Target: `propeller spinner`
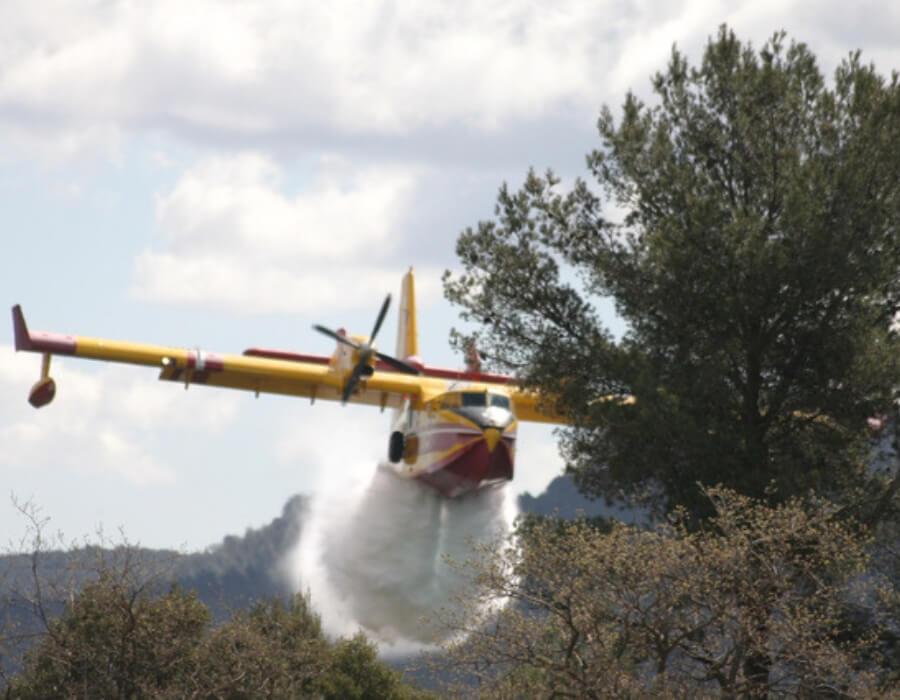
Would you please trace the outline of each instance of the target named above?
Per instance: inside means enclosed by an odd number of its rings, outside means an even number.
[[[313,325],[314,329],[332,338],[338,342],[353,348],[357,353],[358,360],[343,390],[341,402],[345,403],[357,388],[361,378],[370,376],[373,371],[373,356],[389,364],[399,371],[411,374],[419,374],[419,370],[410,364],[386,354],[377,351],[374,346],[374,341],[388,310],[391,300],[391,295],[387,294],[379,313],[368,341],[360,343],[321,325]]]

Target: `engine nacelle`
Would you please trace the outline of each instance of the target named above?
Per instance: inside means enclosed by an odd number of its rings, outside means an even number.
[[[51,402],[55,396],[56,388],[55,382],[52,377],[46,376],[33,385],[30,391],[28,399],[29,403],[37,409]]]

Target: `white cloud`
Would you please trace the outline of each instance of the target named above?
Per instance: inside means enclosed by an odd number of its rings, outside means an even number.
[[[115,122],[69,122],[64,125],[32,123],[24,124],[14,123],[3,125],[0,116],[0,135],[4,136],[13,145],[0,156],[4,160],[23,155],[28,160],[35,159],[43,164],[57,165],[68,162],[85,163],[98,158],[115,165],[122,165],[125,137],[122,130]]]
[[[370,3],[232,3],[203,0],[186,5],[172,0],[151,0],[139,3],[115,2],[90,4],[38,3],[24,11],[9,4],[0,14],[9,44],[0,51],[0,124],[41,134],[55,131],[76,133],[92,126],[169,128],[173,126],[253,135],[314,130],[402,134],[409,130],[460,124],[469,128],[494,130],[513,120],[533,120],[550,113],[595,107],[599,76],[609,73],[617,60],[620,37],[634,28],[635,13],[623,13],[616,3],[587,3],[571,0],[552,5],[515,2],[418,3],[410,1]]]
[[[9,345],[0,347],[0,457],[0,469],[60,469],[76,473],[109,473],[134,484],[173,483],[178,479],[174,469],[160,457],[155,447],[160,431],[175,424],[192,431],[215,432],[231,423],[237,414],[237,396],[188,392],[187,398],[173,385],[155,385],[145,371],[107,364],[92,373],[72,369],[65,360],[55,359],[50,372],[57,382],[57,399],[37,412],[26,404],[27,391],[38,376],[40,356],[29,353],[15,353]]]
[[[423,3],[411,0],[353,3],[348,0],[329,3],[295,2],[237,3],[221,0],[69,3],[51,0],[38,3],[0,5],[0,134],[15,146],[59,159],[80,155],[91,149],[105,158],[121,158],[121,135],[143,130],[174,132],[193,141],[199,135],[233,137],[271,148],[321,146],[323,137],[334,145],[348,135],[405,136],[418,130],[434,133],[447,128],[502,133],[512,123],[534,122],[553,114],[580,126],[594,119],[601,102],[619,103],[625,89],[647,91],[649,74],[663,67],[673,41],[697,59],[703,42],[724,21],[758,44],[781,27],[808,42],[828,68],[854,48],[869,49],[885,73],[899,59],[895,41],[900,15],[889,4],[872,2],[811,11],[795,3],[688,0],[673,3],[564,0],[551,4],[509,0],[487,4],[478,0]]]
[[[203,160],[183,175],[170,193],[157,199],[158,229],[174,253],[191,255],[217,248],[231,248],[243,258],[277,258],[291,262],[344,259],[365,252],[366,256],[381,257],[408,202],[414,181],[414,173],[396,168],[368,168],[342,176],[325,158],[311,186],[292,197],[281,192],[281,171],[274,161],[259,154],[244,152],[231,157],[214,157]]]
[[[357,306],[360,299],[377,298],[397,285],[397,266],[389,259],[402,247],[401,222],[410,204],[416,178],[415,170],[393,167],[349,169],[345,162],[324,157],[310,185],[295,195],[283,191],[281,170],[274,161],[257,153],[243,153],[230,157],[213,157],[201,160],[178,180],[172,190],[157,199],[158,249],[144,249],[135,262],[134,294],[141,299],[235,309],[246,312],[300,312]],[[440,274],[433,270],[427,275],[437,280]]]

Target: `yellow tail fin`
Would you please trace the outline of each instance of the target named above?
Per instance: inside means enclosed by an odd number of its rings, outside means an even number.
[[[418,356],[415,297],[413,269],[411,267],[402,280],[400,303],[398,309],[398,325],[396,358],[404,359],[411,356]]]

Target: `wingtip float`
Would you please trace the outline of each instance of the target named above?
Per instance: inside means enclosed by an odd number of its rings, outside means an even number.
[[[41,375],[29,394],[29,402],[38,409],[53,401],[57,388],[49,373],[51,355],[65,355],[157,367],[160,379],[183,383],[186,388],[194,384],[246,390],[256,393],[276,393],[316,399],[366,404],[395,410],[388,442],[388,458],[398,476],[421,481],[448,498],[456,497],[471,491],[512,480],[518,421],[565,422],[564,417],[543,412],[539,397],[519,389],[512,377],[485,373],[469,358],[466,371],[428,367],[418,355],[413,269],[403,277],[398,317],[397,350],[393,356],[376,351],[374,341],[390,305],[390,294],[383,303],[370,336],[351,335],[316,326],[318,330],[337,341],[331,357],[253,348],[235,356],[188,349],[29,331],[20,305],[12,308],[16,350],[42,353]]]
[[[29,391],[28,402],[37,409],[46,405],[52,401],[56,393],[56,385],[49,373],[52,354],[72,354],[73,348],[70,338],[46,333],[38,333],[32,334],[28,329],[21,306],[17,304],[12,309],[15,349],[42,353],[41,373],[38,380]]]

